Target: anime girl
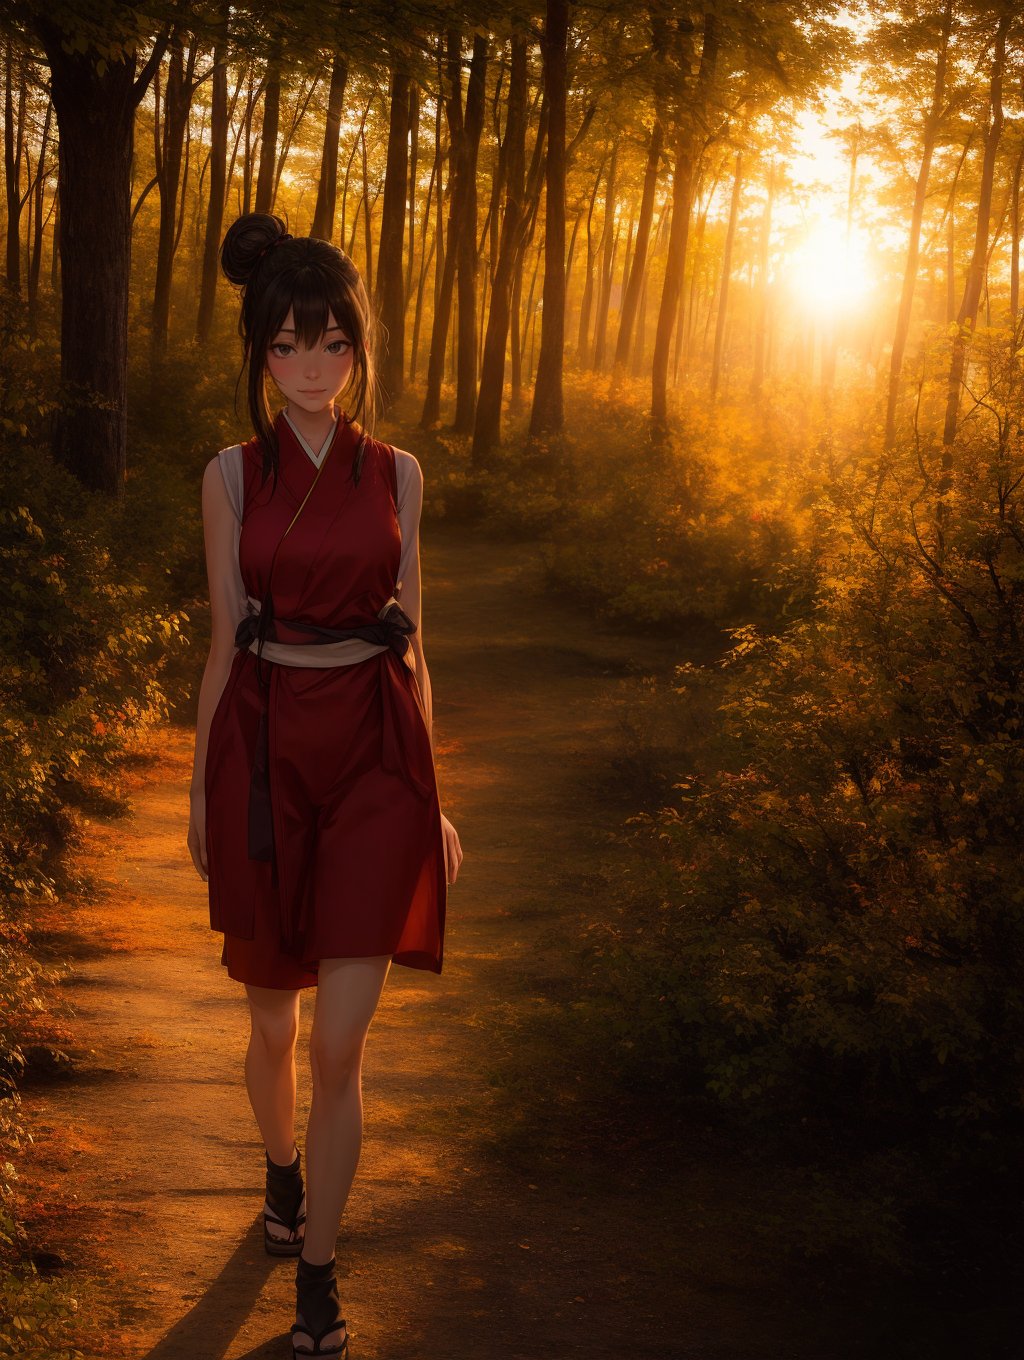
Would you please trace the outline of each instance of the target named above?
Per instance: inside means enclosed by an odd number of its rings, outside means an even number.
[[[342,1355],[349,1345],[335,1278],[337,1231],[359,1159],[362,1134],[361,1063],[366,1036],[392,962],[441,973],[447,891],[464,858],[455,828],[441,813],[435,775],[431,689],[423,652],[418,535],[424,476],[416,457],[373,438],[357,420],[374,415],[373,318],[363,284],[350,258],[327,240],[292,237],[277,216],[250,212],[233,223],[220,247],[223,272],[242,292],[240,325],[254,438],[220,452],[204,469],[202,504],[213,636],[199,696],[188,844],[195,866],[209,887],[210,928],[224,933],[221,963],[245,987],[252,1017],[244,1080],[266,1150],[265,1250],[273,1256],[297,1256],[293,1355]],[[307,1137],[308,1210],[294,1126],[300,989],[318,987],[310,1041],[312,1095]],[[268,374],[287,403],[272,419],[267,399]],[[352,416],[334,403],[351,391]]]

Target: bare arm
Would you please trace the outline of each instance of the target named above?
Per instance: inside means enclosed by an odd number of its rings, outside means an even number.
[[[396,465],[399,492],[398,511],[403,545],[396,595],[404,610],[418,627],[411,637],[416,676],[426,714],[432,754],[434,747],[431,686],[423,650],[422,599],[419,547],[419,530],[423,497],[423,472],[416,458],[403,450],[396,449]]]
[[[198,706],[194,763],[190,791],[191,799],[205,794],[205,764],[212,718],[224,689],[234,656],[234,636],[238,623],[245,612],[245,592],[238,565],[237,544],[239,525],[230,502],[218,458],[214,456],[205,469],[202,487],[202,510],[211,613],[211,646],[201,684]]]

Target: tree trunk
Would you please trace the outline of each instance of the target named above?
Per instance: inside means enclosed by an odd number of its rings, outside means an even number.
[[[60,289],[60,248],[61,226],[61,210],[59,190],[54,194],[54,224],[51,245],[51,256],[50,279],[51,289],[56,297]]]
[[[475,415],[477,387],[477,341],[476,318],[477,268],[477,165],[485,111],[485,84],[490,39],[478,33],[475,37],[467,91],[463,140],[464,164],[460,176],[460,221],[455,248],[458,295],[456,408],[452,429],[464,433],[472,432]]]
[[[670,347],[685,270],[696,144],[695,118],[702,114],[709,86],[715,71],[719,45],[717,19],[714,13],[706,13],[704,21],[702,49],[693,102],[695,108],[685,107],[680,100],[675,146],[671,230],[652,363],[652,403],[651,412],[652,434],[657,441],[668,431],[667,378]]]
[[[348,74],[348,66],[342,51],[336,47],[334,52],[319,175],[317,197],[310,234],[316,238],[329,241],[333,240],[337,195],[337,179],[341,117]]]
[[[616,189],[616,178],[619,141],[617,137],[613,143],[606,186],[603,232],[603,256],[600,269],[600,283],[594,340],[592,367],[596,370],[601,370],[604,364],[609,312],[617,234],[615,223]]]
[[[259,165],[254,210],[259,213],[272,213],[277,165],[277,147],[280,113],[281,82],[280,54],[279,45],[275,45],[268,62],[264,99],[264,110],[261,136]]]
[[[754,358],[752,382],[752,394],[756,396],[763,386],[767,369],[767,339],[769,296],[770,238],[775,179],[775,162],[773,158],[770,164],[761,230],[756,327],[754,341]]]
[[[711,381],[711,400],[716,399],[720,380],[732,257],[740,199],[742,176],[742,153],[738,151],[736,156],[734,180],[722,267],[720,294],[715,334]]]
[[[664,126],[659,114],[656,110],[654,123],[650,137],[636,238],[620,312],[620,321],[613,367],[612,390],[614,391],[627,364],[641,287],[645,274],[661,154],[664,141]]]
[[[435,303],[428,362],[425,397],[420,422],[422,428],[429,429],[440,420],[440,395],[455,279],[457,230],[459,218],[457,201],[460,190],[460,171],[462,159],[463,125],[461,76],[461,57],[462,37],[460,28],[449,27],[446,36],[446,74],[447,96],[443,102],[449,134],[448,230],[442,242],[440,193],[438,202],[439,278],[435,290]]]
[[[418,282],[410,359],[410,381],[416,381],[419,357],[419,340],[422,321],[424,296],[430,263],[440,245],[438,236],[441,226],[440,200],[441,196],[441,179],[443,159],[441,144],[442,133],[441,102],[439,97],[436,102],[434,155],[426,198],[421,235],[424,244]],[[430,229],[431,215],[435,192],[438,203],[436,227],[432,236],[429,252],[425,248]]]
[[[360,140],[363,191],[364,259],[363,275],[365,288],[368,296],[372,296],[375,269],[373,255],[372,216],[372,206],[370,200],[370,193],[365,125],[361,132]]]
[[[912,307],[919,262],[921,230],[933,154],[938,134],[944,99],[949,41],[952,25],[952,0],[947,0],[942,15],[931,102],[924,122],[921,160],[915,187],[903,283],[891,356],[884,442],[886,449],[891,449],[895,440],[896,413],[901,382],[902,368],[910,326]]]
[[[955,438],[961,386],[965,373],[968,342],[977,320],[985,273],[995,161],[1003,126],[1002,85],[1006,54],[1006,41],[1012,10],[1007,4],[1000,18],[996,33],[990,80],[990,120],[985,142],[978,205],[975,242],[957,322],[949,373],[946,410],[943,434],[943,476],[951,470],[952,462],[951,447]]]
[[[1013,171],[1012,193],[1010,215],[1011,219],[1010,308],[1012,321],[1016,323],[1019,307],[1020,269],[1020,239],[1021,231],[1020,208],[1020,193],[1022,173],[1024,169],[1024,145],[1023,143]]]
[[[410,78],[404,57],[398,54],[393,57],[390,84],[389,130],[378,260],[376,303],[382,330],[382,354],[379,366],[383,414],[402,396],[404,380],[404,333],[405,315],[403,254],[408,176],[408,107]]]
[[[227,144],[229,125],[227,75],[230,4],[225,0],[220,6],[218,32],[214,47],[211,98],[211,137],[209,197],[203,249],[200,297],[197,319],[196,339],[201,346],[208,342],[212,329],[219,269],[219,256],[226,198],[227,172]]]
[[[404,304],[407,313],[412,293],[414,266],[416,247],[416,224],[419,147],[419,84],[413,79],[409,87],[408,131],[410,142],[407,194],[408,214],[408,248],[404,292]]]
[[[38,293],[43,249],[44,217],[43,213],[45,184],[47,169],[46,160],[53,110],[52,100],[48,100],[32,194],[34,209],[31,249],[28,272],[28,313],[30,334],[35,336],[37,332]]]
[[[576,362],[579,367],[585,366],[590,347],[590,320],[593,308],[595,243],[593,237],[593,218],[597,200],[597,196],[607,160],[606,155],[600,163],[589,202],[586,227],[586,254],[585,275],[579,315],[576,354]]]
[[[540,350],[529,431],[532,438],[549,431],[560,431],[563,426],[563,369],[565,310],[566,135],[568,0],[548,0],[543,45],[543,68],[548,107],[545,226],[545,263]]]
[[[152,313],[152,353],[155,358],[163,354],[167,347],[173,265],[175,251],[179,184],[181,176],[184,139],[190,104],[192,79],[196,55],[196,42],[192,39],[187,65],[184,60],[182,44],[183,30],[175,28],[170,41],[168,71],[164,104],[163,124],[156,161],[156,170],[160,199],[160,207],[156,273]]]
[[[130,246],[131,173],[136,108],[166,48],[167,34],[162,35],[136,80],[134,55],[108,65],[99,76],[92,53],[65,53],[63,28],[51,19],[37,14],[32,20],[51,69],[51,92],[59,130],[58,190],[61,206],[60,252],[62,300],[61,401],[55,413],[52,439],[54,459],[68,468],[87,487],[115,498],[123,495],[127,438],[127,358]]]
[[[524,34],[512,33],[511,44],[508,108],[504,144],[506,160],[505,181],[505,207],[486,330],[471,455],[474,468],[484,468],[490,463],[490,451],[501,441],[501,414],[506,356],[514,278],[521,255],[525,218],[525,155],[527,114],[528,40]]]
[[[6,281],[9,292],[17,298],[21,293],[20,231],[22,204],[20,188],[22,154],[24,146],[26,95],[26,80],[21,76],[17,117],[14,112],[13,91],[15,78],[12,42],[8,40],[6,44],[4,110],[4,151],[7,219],[6,242]]]

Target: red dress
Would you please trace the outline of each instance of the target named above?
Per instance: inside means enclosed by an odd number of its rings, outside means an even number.
[[[395,963],[441,973],[446,900],[446,871],[435,770],[419,686],[411,666],[391,646],[355,663],[315,667],[259,660],[265,688],[260,689],[255,652],[240,646],[212,720],[205,769],[208,880],[211,928],[225,933],[221,961],[232,978],[255,985],[289,989],[315,985],[320,958],[390,955]],[[372,624],[395,590],[402,546],[398,517],[395,449],[367,436],[358,483],[353,476],[360,436],[343,415],[309,500],[285,535],[318,471],[280,413],[275,424],[280,453],[276,491],[271,474],[261,488],[261,456],[256,439],[243,446],[244,498],[238,565],[248,594],[261,602],[272,585],[273,616],[339,630]],[[249,858],[249,800],[259,721],[265,703],[273,843],[271,859]],[[284,630],[279,641],[308,642],[309,636]]]

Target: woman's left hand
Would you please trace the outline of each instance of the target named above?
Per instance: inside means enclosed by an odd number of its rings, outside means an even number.
[[[463,856],[457,831],[449,820],[441,813],[441,819],[445,856],[447,881],[450,885],[455,882]]]

